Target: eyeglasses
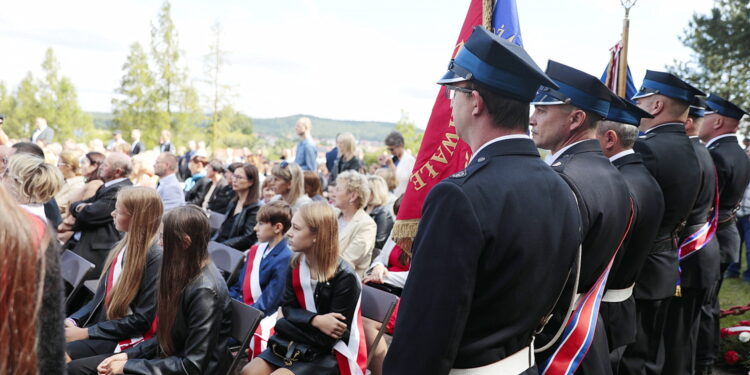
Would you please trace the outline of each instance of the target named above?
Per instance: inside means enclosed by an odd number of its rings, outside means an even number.
[[[456,86],[450,85],[445,85],[445,89],[444,94],[447,99],[453,100],[455,97],[455,93],[456,91],[468,94],[471,94],[475,89]]]
[[[239,175],[237,174],[233,174],[232,177],[233,179],[238,180],[246,180],[248,179],[244,176]]]

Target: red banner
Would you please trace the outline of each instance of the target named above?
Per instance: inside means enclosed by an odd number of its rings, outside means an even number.
[[[452,112],[449,99],[445,98],[444,93],[445,87],[440,87],[416,160],[393,231],[393,235],[405,250],[410,252],[411,239],[415,236],[421,213],[423,203],[431,188],[445,178],[465,168],[471,156],[471,151],[468,145],[459,139],[452,118]],[[465,42],[470,36],[474,27],[483,23],[483,0],[472,0],[466,17],[451,57],[454,58]]]

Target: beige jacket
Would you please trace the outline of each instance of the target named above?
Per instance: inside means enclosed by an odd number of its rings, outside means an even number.
[[[341,256],[353,265],[358,275],[362,277],[370,264],[372,252],[374,248],[377,229],[375,221],[363,210],[361,209],[355,213],[350,222],[346,224],[343,230],[339,229],[339,244]]]

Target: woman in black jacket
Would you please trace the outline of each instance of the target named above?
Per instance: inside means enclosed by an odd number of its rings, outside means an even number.
[[[388,188],[384,179],[379,176],[368,176],[367,179],[371,192],[370,199],[365,211],[373,218],[377,226],[375,245],[373,252],[372,259],[375,259],[382,249],[389,237],[394,224],[394,219],[390,212],[386,206],[388,199]]]
[[[165,215],[163,233],[164,259],[162,263],[157,306],[158,326],[156,336],[137,346],[103,360],[97,368],[100,374],[224,374],[231,359],[227,346],[231,325],[231,303],[226,284],[216,267],[210,262],[207,247],[210,229],[207,216],[197,206],[184,206],[172,210]]]
[[[124,239],[111,251],[93,300],[65,320],[66,351],[71,361],[68,365],[68,374],[96,374],[96,367],[101,360],[95,357],[103,354],[110,355],[137,344],[153,334],[152,325],[156,311],[156,288],[162,255],[157,239],[163,207],[159,194],[152,188],[135,187],[122,189],[118,194],[115,209],[112,214],[117,230],[126,233]]]
[[[213,240],[238,250],[244,251],[250,248],[250,246],[257,242],[257,236],[254,229],[256,222],[257,213],[260,207],[259,201],[259,191],[260,187],[257,167],[249,163],[244,163],[241,168],[235,169],[232,179],[232,186],[237,195],[235,199],[229,203],[226,213],[226,218]]]
[[[268,340],[268,348],[243,369],[242,375],[268,375],[282,367],[297,375],[308,374],[324,375],[340,373],[338,360],[343,353],[342,348],[358,347],[359,333],[358,326],[361,322],[356,309],[361,293],[361,287],[353,267],[338,256],[338,230],[337,217],[332,208],[325,203],[311,203],[301,207],[292,220],[292,226],[288,233],[288,245],[296,253],[292,259],[281,304],[283,317],[276,322],[274,335]],[[358,348],[341,361],[342,366],[353,366],[346,358],[357,358]],[[306,301],[312,301],[315,306],[306,306]]]
[[[337,138],[337,147],[339,151],[339,156],[334,162],[333,170],[330,170],[328,184],[330,185],[334,183],[338,175],[343,172],[349,170],[353,170],[358,172],[362,172],[363,162],[355,156],[356,146],[356,140],[351,133],[341,133]]]

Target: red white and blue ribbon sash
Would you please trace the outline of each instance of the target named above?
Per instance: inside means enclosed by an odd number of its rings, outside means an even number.
[[[574,311],[567,323],[562,335],[560,345],[544,364],[542,374],[547,375],[569,375],[574,373],[583,360],[593,342],[599,310],[610,270],[622,244],[629,233],[633,219],[633,202],[631,198],[630,203],[630,215],[628,224],[612,257],[600,276],[590,290],[578,298]]]
[[[702,226],[699,230],[687,237],[679,247],[679,251],[678,253],[680,262],[687,257],[704,248],[712,239],[718,227],[719,207],[718,177],[717,176],[714,204],[709,221]]]
[[[356,317],[353,319],[348,342],[340,340],[334,345],[334,349],[340,373],[343,375],[364,375],[366,371],[367,353],[365,337],[362,323],[361,306],[361,295],[357,303],[356,310]],[[314,292],[310,283],[310,271],[304,255],[300,259],[298,267],[292,269],[292,281],[294,290],[299,304],[303,308],[317,314],[314,298]]]

